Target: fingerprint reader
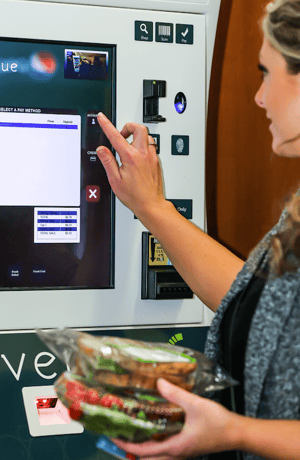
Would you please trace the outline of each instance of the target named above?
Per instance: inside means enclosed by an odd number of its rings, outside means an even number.
[[[177,112],[177,113],[181,114],[186,110],[187,102],[186,96],[181,92],[179,92],[175,97],[174,103],[175,109]]]

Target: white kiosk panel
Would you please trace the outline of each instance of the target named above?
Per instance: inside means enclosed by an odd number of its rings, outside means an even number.
[[[101,81],[110,82],[102,96],[95,92],[95,79],[87,77],[84,86],[73,87],[72,96],[64,104],[69,121],[75,125],[76,117],[82,117],[81,110],[92,119],[96,112],[105,109],[120,130],[126,121],[143,122],[143,80],[166,81],[166,96],[159,99],[159,112],[167,121],[159,123],[146,123],[153,135],[160,135],[160,157],[163,168],[166,193],[168,199],[191,204],[193,223],[204,229],[204,174],[206,86],[206,23],[204,15],[157,11],[23,1],[0,1],[0,65],[4,69],[0,74],[0,86],[6,85],[6,91],[12,91],[12,104],[4,103],[0,119],[5,123],[11,120],[5,108],[42,109],[38,117],[43,118],[43,109],[53,107],[53,98],[57,97],[50,82],[52,76],[65,84],[59,95],[62,101],[69,85],[75,82],[64,74],[64,58],[56,58],[55,52],[81,51],[88,60],[89,54],[108,53],[109,79]],[[108,276],[96,286],[99,263],[93,244],[89,245],[87,230],[84,226],[87,220],[97,218],[93,211],[100,203],[86,203],[90,199],[97,198],[97,182],[85,184],[83,163],[88,163],[89,171],[100,165],[86,145],[81,144],[81,178],[78,163],[78,139],[74,138],[73,161],[67,160],[71,166],[70,174],[66,176],[66,189],[70,190],[73,199],[60,201],[55,199],[55,191],[48,196],[45,188],[42,200],[32,198],[32,191],[20,191],[20,202],[12,195],[18,184],[11,183],[12,201],[6,209],[1,197],[3,219],[9,222],[12,207],[23,212],[28,205],[33,219],[41,210],[44,229],[40,227],[36,217],[36,233],[33,224],[22,243],[30,248],[43,247],[44,252],[49,245],[58,250],[60,243],[39,244],[37,240],[55,224],[51,220],[65,220],[54,213],[59,206],[63,206],[62,210],[74,206],[80,216],[81,227],[80,241],[87,239],[83,250],[77,240],[72,239],[72,257],[82,262],[81,269],[86,269],[87,283],[74,281],[46,284],[48,253],[37,261],[28,253],[29,266],[22,262],[14,261],[9,265],[18,272],[1,291],[1,329],[26,329],[63,326],[94,327],[188,324],[203,324],[203,306],[197,298],[172,300],[141,300],[141,252],[142,233],[147,229],[117,200],[114,213],[108,201],[106,212],[111,224],[111,233],[105,242],[109,255],[105,267]],[[39,72],[39,80],[27,75],[25,84],[25,68],[31,72],[39,66],[41,56],[29,63],[23,46],[33,47],[35,52],[52,53],[57,61],[55,72]],[[20,143],[23,138],[28,157],[29,128],[24,128],[24,138],[18,127],[14,127],[15,139],[10,138],[11,150],[16,151],[15,164],[26,167],[19,153]],[[65,166],[55,159],[58,147],[54,133],[48,133],[46,145],[38,144],[43,154],[51,155],[48,140],[55,148],[53,159],[46,168],[51,168],[57,162],[57,168],[63,171]],[[40,270],[40,286],[23,286],[17,283],[27,270]],[[30,103],[30,93],[34,97],[34,89],[38,90],[41,80],[45,85],[41,105]],[[176,96],[181,93],[186,97],[186,111],[177,113],[175,106]],[[9,138],[1,136],[1,164],[5,166]],[[19,101],[8,81],[18,76],[21,90]],[[62,187],[63,175],[52,175],[53,186]],[[56,269],[63,268],[66,243],[60,253]],[[34,114],[23,113],[12,120],[25,122]],[[11,158],[7,164],[8,174],[5,184],[9,187],[12,165]],[[84,105],[87,98],[94,99],[91,114]],[[7,50],[7,39],[12,40],[11,54]],[[50,122],[58,115],[49,109]],[[51,67],[51,60],[42,57],[42,62]],[[31,169],[35,160],[32,156],[28,161]],[[93,209],[86,217],[82,209]],[[43,159],[39,170],[44,170],[46,164]],[[24,179],[20,176],[20,184],[24,189]],[[180,212],[186,206],[177,205]],[[72,63],[76,71],[76,58]],[[53,214],[46,214],[48,207]],[[36,186],[42,182],[40,177]],[[60,138],[63,143],[65,134]]]

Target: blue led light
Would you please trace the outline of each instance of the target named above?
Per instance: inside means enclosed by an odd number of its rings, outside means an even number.
[[[179,102],[180,103],[175,103],[175,108],[177,112],[181,114],[185,109],[185,105]]]
[[[186,110],[187,102],[185,95],[181,92],[178,92],[176,96],[174,102],[174,106],[177,113],[181,114]]]

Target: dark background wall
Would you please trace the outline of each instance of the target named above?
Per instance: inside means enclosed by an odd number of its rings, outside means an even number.
[[[270,121],[266,119],[265,111],[255,105],[254,96],[261,83],[261,75],[257,68],[258,56],[262,41],[262,36],[259,26],[259,20],[264,12],[265,0],[222,0],[212,72],[208,112],[206,182],[208,226],[208,233],[244,259],[249,252],[269,229],[276,223],[286,200],[299,184],[300,172],[300,160],[280,158],[273,154],[271,148],[271,135],[268,128]]]

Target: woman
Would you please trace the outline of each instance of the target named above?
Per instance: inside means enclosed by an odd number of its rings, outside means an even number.
[[[158,381],[159,392],[167,399],[181,406],[187,413],[183,432],[162,442],[147,442],[140,445],[115,441],[118,446],[142,458],[181,459],[211,454],[210,458],[281,459],[300,459],[300,274],[299,270],[300,250],[300,198],[296,195],[283,214],[279,222],[264,238],[244,263],[176,212],[174,206],[164,199],[160,168],[152,138],[148,136],[145,127],[129,123],[119,133],[103,115],[99,114],[98,121],[122,160],[120,168],[109,150],[103,147],[98,148],[98,155],[106,170],[112,188],[121,201],[130,208],[162,245],[177,269],[199,298],[216,313],[208,335],[205,354],[221,363],[241,383],[234,391],[221,393],[219,403],[189,393],[163,380]],[[265,110],[271,121],[270,129],[273,136],[273,151],[279,155],[290,157],[300,156],[300,0],[276,0],[267,6],[263,24],[264,38],[261,50],[259,67],[263,74],[263,82],[255,98],[256,103]],[[133,142],[129,146],[126,139],[133,134]]]

